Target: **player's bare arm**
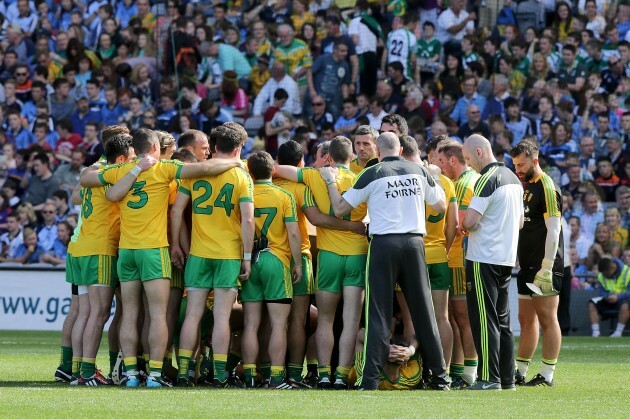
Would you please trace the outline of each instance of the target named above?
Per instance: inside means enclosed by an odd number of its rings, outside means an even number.
[[[366,225],[360,221],[349,221],[337,218],[333,216],[320,212],[317,207],[308,207],[303,210],[306,217],[311,224],[315,226],[334,230],[349,231],[360,235],[364,235],[366,231]]]
[[[238,158],[227,159],[219,158],[214,158],[212,159],[197,163],[189,163],[182,167],[180,174],[180,178],[184,179],[207,176],[215,176],[225,172],[230,169],[236,167],[244,167],[243,162]]]
[[[170,242],[171,260],[174,265],[180,268],[184,267],[185,260],[184,255],[180,246],[180,231],[182,226],[183,212],[190,199],[189,195],[182,192],[178,192],[174,203],[171,208],[170,217],[171,235]]]
[[[106,190],[106,198],[111,202],[118,202],[124,198],[141,172],[145,171],[154,166],[158,160],[148,154],[138,161],[138,163],[134,168],[115,184]]]
[[[255,232],[254,211],[254,206],[253,202],[240,202],[241,219],[241,234],[243,245],[243,258],[241,264],[241,271],[239,277],[240,280],[247,280],[251,272],[251,257]]]
[[[302,269],[301,246],[301,236],[297,222],[286,222],[285,224],[288,234],[289,243],[294,263],[293,274],[294,277],[293,284],[297,284],[301,280],[302,276]]]

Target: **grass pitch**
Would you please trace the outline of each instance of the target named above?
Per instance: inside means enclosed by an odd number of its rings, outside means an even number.
[[[515,391],[493,392],[471,392],[461,391],[441,392],[423,391],[401,392],[378,392],[328,391],[212,390],[207,388],[150,390],[146,389],[102,388],[74,388],[53,382],[52,377],[59,360],[60,333],[51,332],[0,332],[0,417],[67,417],[79,415],[83,417],[140,416],[180,417],[253,416],[287,417],[304,416],[396,417],[527,417],[532,416],[581,417],[630,417],[630,339],[588,338],[568,338],[564,340],[554,388],[519,388]],[[102,350],[97,360],[107,373],[107,353]],[[529,376],[536,374],[540,361],[540,352],[537,352]],[[108,349],[105,340],[101,349]]]

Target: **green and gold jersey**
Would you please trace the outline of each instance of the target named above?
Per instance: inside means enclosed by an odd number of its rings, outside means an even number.
[[[458,205],[458,210],[463,211],[467,210],[473,196],[475,184],[481,175],[470,168],[463,172],[455,182],[455,193]],[[458,234],[456,237],[448,255],[449,268],[463,268],[465,255],[464,256],[463,236]]]
[[[445,193],[447,208],[445,212],[440,214],[431,209],[427,204],[426,209],[426,228],[427,234],[424,239],[426,259],[426,264],[434,264],[446,262],[448,261],[446,250],[446,245],[445,228],[448,211],[448,207],[451,202],[456,202],[455,188],[451,180],[444,175],[440,175],[440,180]]]
[[[179,191],[190,196],[192,200],[192,233],[190,254],[199,257],[214,259],[241,259],[243,255],[240,202],[253,202],[253,185],[250,176],[242,168],[233,168],[217,176],[211,176],[182,180],[179,187]]]
[[[297,222],[297,214],[296,205],[290,193],[268,181],[254,181],[254,218],[256,226],[256,238],[266,237],[269,251],[273,254],[288,268],[292,259],[292,255],[285,223],[290,222]]]
[[[141,249],[168,247],[167,230],[167,213],[171,182],[178,178],[183,166],[182,162],[170,160],[160,160],[151,168],[140,173],[127,195],[120,201],[121,231],[119,249]],[[136,166],[138,160],[106,167],[99,172],[99,179],[103,185],[116,183],[120,180],[132,169]]]
[[[296,204],[297,216],[297,220],[302,240],[301,253],[310,255],[310,243],[306,217],[303,210],[309,207],[316,206],[311,190],[306,185],[279,178],[276,179],[273,179],[273,183],[291,194]]]
[[[341,255],[359,255],[367,253],[368,245],[366,237],[352,232],[335,230],[317,227],[317,247],[321,250],[326,250]],[[320,212],[327,214],[334,215],[328,192],[327,185],[317,169],[311,168],[302,168],[298,170],[298,181],[308,186],[311,190]],[[338,166],[338,173],[336,181],[339,192],[342,194],[349,189],[354,183],[357,177],[353,172],[344,167]],[[367,214],[367,204],[363,203],[356,208],[348,215],[344,219],[351,221],[362,221]]]

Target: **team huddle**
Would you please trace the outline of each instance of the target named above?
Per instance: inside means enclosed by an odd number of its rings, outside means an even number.
[[[66,271],[73,292],[71,309],[62,329],[61,361],[54,380],[81,386],[115,385],[157,387],[208,385],[215,388],[344,389],[361,387],[366,351],[372,350],[367,341],[366,274],[370,252],[380,252],[369,244],[368,201],[349,206],[343,194],[366,179],[369,167],[380,164],[386,147],[419,167],[446,205],[426,204],[424,247],[434,319],[449,380],[439,380],[422,362],[434,358],[416,332],[419,324],[411,314],[401,284],[393,290],[389,351],[380,368],[378,389],[513,389],[515,385],[551,385],[561,343],[556,314],[562,271],[559,193],[538,165],[536,144],[525,140],[512,150],[517,176],[525,183],[526,212],[523,216],[523,190],[519,181],[507,182],[515,175],[494,160],[488,140],[475,134],[463,144],[442,135],[427,142],[427,161],[422,162],[416,141],[407,134],[406,120],[398,115],[384,116],[380,133],[369,126],[358,126],[353,140],[340,136],[319,145],[314,167],[305,167],[301,145],[291,140],[279,146],[276,161],[265,151],[256,151],[244,162],[239,157],[248,133],[238,124],[228,122],[206,134],[196,131],[186,132],[194,146],[178,148],[171,134],[141,128],[131,135],[126,127],[110,126],[102,130],[103,158],[83,172],[71,199],[82,207],[79,224],[69,244]],[[513,338],[505,326],[505,311],[491,314],[486,306],[498,296],[480,284],[481,278],[497,276],[497,265],[476,258],[481,252],[470,247],[489,216],[496,189],[517,184],[520,209],[513,209],[522,229],[506,246],[517,240],[521,272],[518,278],[521,323],[536,326],[524,327],[514,370]],[[105,377],[96,366],[96,356],[115,295],[116,311],[108,331],[110,373]],[[530,382],[525,377],[538,340],[538,322],[543,328],[543,367]],[[420,194],[413,185],[401,184],[392,194]]]

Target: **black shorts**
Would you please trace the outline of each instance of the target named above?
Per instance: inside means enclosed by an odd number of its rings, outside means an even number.
[[[534,283],[535,276],[539,269],[533,268],[521,268],[517,276],[517,284],[518,294],[524,296],[531,296],[535,295],[531,289],[525,283]],[[564,274],[563,272],[552,272],[552,282],[555,290],[559,293],[562,287],[562,282]]]
[[[78,290],[78,285],[72,284],[71,285],[71,292],[73,296],[77,296],[79,295]]]
[[[591,302],[594,303],[598,313],[600,316],[605,315],[609,316],[614,315],[612,316],[617,316],[620,310],[621,304],[622,306],[623,301],[618,301],[614,303],[609,302],[604,298],[595,303],[592,299]]]

